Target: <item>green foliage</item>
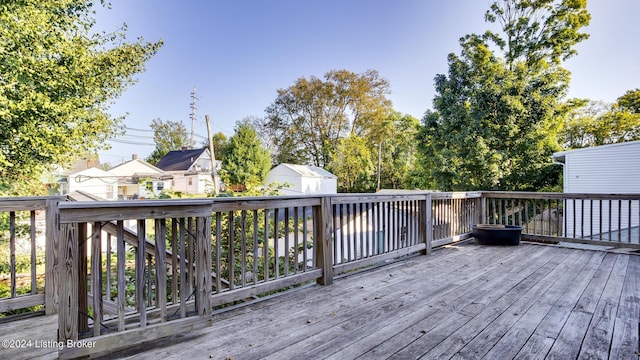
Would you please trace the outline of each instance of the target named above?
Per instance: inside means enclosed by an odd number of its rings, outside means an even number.
[[[0,133],[0,173],[2,186],[6,192],[28,194],[45,190],[32,185],[38,182],[41,172],[53,164],[68,164],[78,155],[104,148],[107,139],[117,133],[120,119],[114,118],[107,112],[109,104],[135,81],[134,76],[143,71],[145,62],[157,52],[162,42],[148,43],[140,39],[135,42],[126,42],[123,28],[113,33],[92,34],[94,3],[86,0],[26,0],[4,2],[0,8],[0,97],[0,117],[3,123]]]
[[[335,150],[335,154],[328,166],[329,170],[335,174],[338,178],[338,186],[340,191],[345,192],[362,192],[370,189],[372,183],[370,179],[375,174],[376,168],[372,161],[372,157],[370,149],[367,145],[367,141],[361,137],[353,135],[349,137],[340,139]]]
[[[220,132],[218,132],[212,136],[212,141],[216,160],[223,160],[222,155],[223,157],[223,152],[225,147],[228,143],[228,139],[224,133]],[[205,142],[204,146],[208,148],[208,142]]]
[[[560,61],[574,54],[573,46],[588,36],[579,32],[580,28],[587,25],[590,17],[585,8],[585,1],[524,1],[507,0],[494,3],[486,16],[488,21],[497,21],[502,25],[503,35],[488,32],[481,36],[474,34],[463,37],[460,42],[462,49],[461,55],[450,54],[448,75],[436,75],[435,82],[437,95],[434,99],[434,111],[428,112],[423,119],[423,126],[419,133],[422,167],[427,173],[421,185],[433,185],[440,190],[533,190],[555,185],[558,181],[561,170],[552,165],[550,157],[553,152],[560,150],[559,131],[572,105],[562,102],[568,88],[570,72],[559,66]],[[497,45],[502,54],[491,49],[492,44]]]
[[[9,247],[8,245],[8,241],[2,240],[0,242],[0,274],[10,274],[11,272]],[[31,254],[16,254],[15,258],[16,268],[16,273],[30,273],[31,267]],[[38,254],[36,257],[36,265],[43,265],[45,260],[45,254]]]
[[[229,185],[243,185],[248,189],[262,185],[271,167],[271,157],[268,151],[263,147],[260,139],[257,133],[251,124],[245,120],[237,123],[234,134],[229,140],[226,147],[223,150],[223,155],[224,161],[222,167],[221,176],[224,182]]]
[[[493,41],[504,53],[504,58],[510,69],[520,62],[531,68],[545,67],[547,62],[553,65],[559,65],[561,61],[577,54],[574,45],[588,38],[588,34],[579,32],[581,28],[588,25],[591,17],[586,8],[586,0],[500,0],[493,3],[485,15],[485,20],[493,23],[498,22],[502,30],[502,34],[487,31],[484,35],[485,39]]]
[[[622,111],[626,111],[635,114],[640,114],[640,88],[636,89],[630,90],[623,95],[617,99],[617,103],[616,104],[618,109]]]
[[[273,104],[266,109],[267,117],[259,127],[262,136],[276,147],[275,163],[312,164],[319,167],[328,166],[339,139],[354,135],[371,141],[380,133],[379,128],[389,113],[391,102],[385,97],[390,91],[388,81],[380,77],[376,71],[371,70],[358,74],[345,70],[328,71],[322,80],[316,77],[298,79],[292,87],[278,90],[278,96]]]
[[[157,119],[153,119],[150,126],[154,132],[154,141],[156,145],[154,151],[149,156],[146,161],[153,165],[157,164],[168,152],[175,150],[179,150],[183,147],[189,145],[189,141],[186,128],[182,121],[164,121],[159,118]]]
[[[562,136],[564,147],[570,149],[588,147],[636,140],[640,140],[640,112],[635,112],[640,104],[640,90],[634,91],[628,91],[625,95],[621,96],[615,104],[609,104],[599,101],[583,101],[577,102],[582,106],[572,111],[564,125]]]
[[[404,115],[394,112],[389,116],[390,126],[389,133],[381,144],[380,148],[378,149],[381,153],[381,181],[380,188],[385,189],[398,189],[407,188],[408,184],[410,189],[410,172],[416,165],[417,148],[415,139],[420,125],[419,120],[409,115]]]

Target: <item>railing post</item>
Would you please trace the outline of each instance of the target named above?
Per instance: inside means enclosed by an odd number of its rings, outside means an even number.
[[[424,233],[426,246],[425,253],[426,255],[430,255],[432,252],[433,230],[432,207],[432,196],[429,192],[425,197],[424,210],[424,215],[423,219],[424,223]]]
[[[331,200],[331,196],[323,196],[321,199],[321,203],[320,207],[316,206],[313,208],[315,229],[315,255],[316,267],[323,269],[322,277],[317,279],[317,283],[323,285],[331,285],[333,282],[333,268],[332,253],[331,249],[333,229],[332,230]]]
[[[480,201],[480,205],[481,209],[479,215],[478,213],[479,218],[477,218],[477,220],[476,224],[483,224],[486,220],[488,218],[487,211],[487,199],[484,193],[485,192],[481,193]]]
[[[59,302],[58,293],[59,276],[58,272],[59,268],[58,250],[60,231],[58,222],[59,218],[59,214],[58,205],[59,199],[55,198],[45,200],[45,215],[46,219],[45,236],[45,315],[57,314]]]
[[[196,220],[196,280],[196,309],[199,316],[211,315],[212,311],[211,304],[212,280],[212,261],[211,257],[212,253],[211,244],[211,216],[205,217],[197,217]]]
[[[58,341],[64,341],[71,340],[78,341],[78,290],[79,270],[77,264],[79,236],[78,235],[78,224],[73,223],[60,225],[59,250],[60,261],[59,284],[58,333]]]

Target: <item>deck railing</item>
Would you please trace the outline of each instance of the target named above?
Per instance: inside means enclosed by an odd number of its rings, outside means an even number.
[[[480,215],[482,192],[462,192],[444,193],[436,192],[432,194],[432,207],[433,241],[432,246],[436,247],[471,238],[472,226],[482,222]]]
[[[471,238],[472,225],[481,223],[522,225],[524,239],[594,243],[640,248],[640,237],[637,232],[640,215],[640,195],[590,195],[546,193],[472,192],[468,193],[410,192],[387,194],[345,194],[321,196],[199,199],[110,202],[62,202],[64,198],[0,199],[0,210],[5,214],[8,254],[16,254],[14,238],[19,238],[18,223],[27,230],[26,242],[35,245],[41,210],[46,217],[46,288],[20,297],[17,290],[17,272],[11,272],[11,296],[0,300],[0,309],[13,309],[14,304],[45,305],[49,314],[59,310],[58,340],[96,341],[91,348],[74,346],[60,351],[61,358],[94,354],[210,325],[212,310],[312,282],[329,285],[335,277],[414,253],[429,254],[432,248]],[[38,277],[37,248],[36,255],[30,257],[30,272]]]
[[[33,197],[25,198],[16,197],[12,198],[0,198],[0,277],[0,313],[13,313],[20,312],[29,313],[45,311],[48,315],[57,312],[57,275],[56,268],[57,232],[54,225],[57,220],[57,202],[65,201],[65,197]]]
[[[483,192],[483,221],[492,224],[498,223],[523,226],[523,238],[537,240],[558,242],[559,241],[611,246],[621,246],[640,249],[640,194],[584,194],[550,193],[494,192]]]
[[[423,193],[407,195],[350,195],[334,196],[330,198],[332,209],[331,224],[333,229],[332,254],[333,271],[336,275],[363,268],[382,261],[417,252],[426,252],[430,251],[426,230],[430,207],[426,206],[430,201],[430,194]]]

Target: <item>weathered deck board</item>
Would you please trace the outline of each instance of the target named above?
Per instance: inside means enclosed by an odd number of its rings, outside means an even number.
[[[256,303],[214,314],[213,326],[188,334],[182,334],[110,355],[114,358],[149,359],[259,359],[307,358],[312,359],[426,358],[497,359],[592,358],[637,359],[640,312],[640,256],[635,255],[527,244],[515,247],[486,247],[467,243],[434,251],[432,255],[414,257],[373,270],[338,279],[330,286],[312,285]],[[45,338],[43,319],[49,319],[48,331],[55,337],[56,318],[47,317],[0,325],[0,338]],[[52,352],[30,352],[0,349],[0,358],[55,358]]]
[[[612,354],[627,354],[637,351],[639,274],[640,260],[639,256],[525,244],[509,248],[485,247],[469,244],[437,250],[431,256],[412,258],[396,264],[337,280],[329,287],[311,286],[246,307],[216,315],[212,327],[198,332],[196,338],[179,343],[170,343],[135,354],[135,359],[168,359],[210,357],[214,359],[305,358],[353,359],[358,358],[480,358],[552,358],[557,354],[579,353],[585,336],[612,341]],[[580,345],[574,349],[574,341]]]
[[[0,324],[0,338],[3,342],[0,352],[0,359],[24,360],[31,359],[55,359],[58,357],[57,348],[57,329],[58,321],[57,316],[43,316],[30,318],[12,322]],[[21,343],[17,347],[15,342],[4,343],[4,340],[19,340]]]
[[[636,256],[630,257],[623,290],[621,296],[615,321],[613,333],[613,339],[611,347],[611,359],[637,359],[638,343],[640,339],[638,339],[640,316],[640,275],[640,257]]]

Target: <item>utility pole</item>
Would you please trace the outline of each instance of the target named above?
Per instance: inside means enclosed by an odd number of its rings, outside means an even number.
[[[209,115],[205,115],[205,119],[207,128],[208,135],[209,147],[211,158],[212,165],[211,174],[213,183],[214,191],[214,195],[217,196],[218,194],[218,184],[216,172],[216,163],[213,143],[212,140],[212,134],[210,120]]]
[[[193,149],[195,145],[194,138],[195,117],[196,108],[197,110],[196,103],[197,98],[196,95],[196,88],[194,87],[192,92],[191,93],[191,101],[190,105],[191,111],[190,117],[191,121],[191,125],[190,144],[190,149]]]
[[[377,181],[376,192],[380,191],[380,183],[381,177],[380,179],[381,173],[381,157],[382,141],[380,141],[378,145],[378,162],[377,177]]]

